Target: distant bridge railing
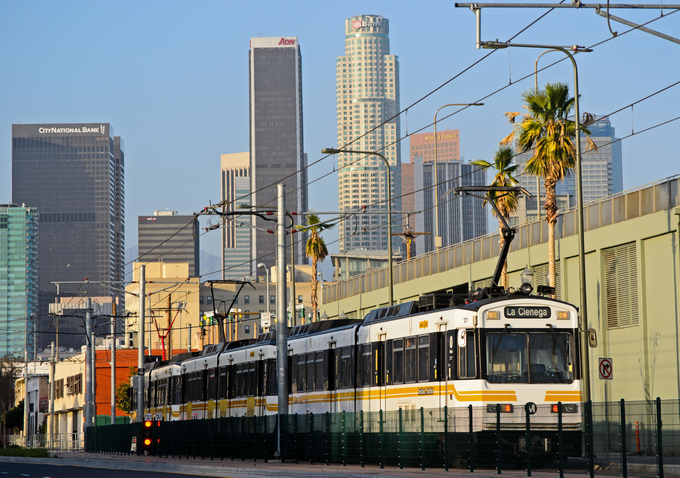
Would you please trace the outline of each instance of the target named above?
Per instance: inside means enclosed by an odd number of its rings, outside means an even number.
[[[584,229],[588,231],[671,208],[680,205],[680,196],[679,191],[680,177],[676,175],[596,201],[584,205]],[[394,264],[394,285],[499,256],[499,234],[495,233],[420,255],[410,260]],[[325,285],[322,291],[323,304],[388,287],[387,267],[371,270],[351,278]],[[517,231],[510,252],[548,242],[548,224],[543,220],[516,226]],[[558,215],[555,233],[556,239],[565,238],[577,234],[577,208],[572,208]]]

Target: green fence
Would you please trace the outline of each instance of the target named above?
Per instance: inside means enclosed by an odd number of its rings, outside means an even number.
[[[276,457],[278,436],[281,435],[281,456],[286,461],[300,463],[326,463],[449,469],[451,467],[474,468],[526,469],[530,477],[531,469],[551,467],[562,475],[567,458],[593,476],[595,466],[604,464],[626,477],[632,468],[637,476],[649,474],[663,478],[665,470],[680,463],[680,405],[678,401],[657,400],[647,402],[619,402],[537,406],[531,403],[524,406],[498,405],[449,409],[408,409],[386,412],[303,414],[265,417],[238,417],[154,423],[154,455],[193,459],[250,460],[267,460]],[[131,454],[133,438],[141,435],[141,423],[92,427],[86,430],[85,451],[124,454]]]

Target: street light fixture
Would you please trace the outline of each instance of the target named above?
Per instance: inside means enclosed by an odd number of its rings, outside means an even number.
[[[437,109],[434,116],[434,188],[435,218],[434,222],[435,230],[435,236],[434,240],[435,244],[435,249],[438,250],[442,245],[442,241],[439,233],[439,229],[438,225],[439,221],[438,208],[439,203],[438,186],[437,153],[437,115],[442,108],[453,106],[481,106],[485,103],[469,103],[461,104],[456,103],[452,104],[446,104]]]
[[[580,122],[578,76],[577,65],[570,51],[577,53],[586,52],[591,52],[592,50],[577,45],[564,47],[562,46],[531,44],[515,44],[494,41],[490,42],[481,42],[481,47],[487,49],[501,49],[511,47],[547,49],[564,53],[571,61],[574,73],[575,109],[575,119],[576,133],[575,137],[576,147],[576,157],[578,229],[578,240],[580,296],[581,332],[583,345],[588,343],[588,336],[586,287],[584,239],[583,203],[582,180],[582,165],[580,135]],[[588,347],[582,347],[584,402],[590,400],[590,376]]]
[[[388,239],[388,263],[389,285],[389,306],[392,306],[394,302],[393,297],[393,279],[392,236],[392,232],[391,223],[392,219],[391,212],[391,175],[389,162],[387,160],[383,155],[377,152],[368,151],[346,150],[330,148],[325,148],[320,152],[323,154],[335,154],[339,153],[360,154],[372,155],[379,156],[385,164],[387,169],[387,202],[388,220],[387,225],[388,229],[387,233]]]

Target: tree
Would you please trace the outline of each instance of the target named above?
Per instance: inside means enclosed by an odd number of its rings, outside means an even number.
[[[129,367],[129,372],[126,380],[120,383],[116,387],[116,408],[126,414],[130,414],[130,392],[131,388],[130,383],[130,379],[134,376],[136,372],[134,367]]]
[[[494,169],[496,173],[491,183],[492,187],[510,187],[519,183],[513,175],[517,169],[519,165],[512,165],[513,155],[513,151],[511,147],[503,146],[496,151],[493,164],[481,159],[470,163],[474,165],[486,169],[490,168]],[[500,214],[507,222],[511,213],[516,211],[518,205],[516,192],[489,191],[489,200],[494,202]],[[508,282],[507,265],[507,258],[503,265],[500,285],[505,288],[509,286]],[[501,251],[505,241],[501,232],[499,243]],[[503,228],[503,223],[499,217],[499,230]],[[492,214],[496,215],[495,210]]]
[[[513,132],[501,141],[502,146],[515,141],[521,153],[533,151],[533,156],[525,163],[525,172],[533,176],[543,177],[546,196],[544,207],[549,234],[548,243],[549,285],[554,288],[556,283],[555,262],[555,229],[558,207],[556,197],[556,183],[570,175],[576,163],[576,150],[574,142],[576,130],[574,121],[569,119],[575,103],[575,98],[569,96],[569,86],[565,83],[547,83],[545,89],[531,89],[523,92],[524,108],[529,112],[522,115],[518,112],[505,113],[512,124],[518,116],[522,116],[522,121],[515,127]],[[595,121],[592,115],[585,113],[580,129],[585,134],[589,149],[596,149],[594,143],[590,140],[588,126]]]
[[[319,233],[334,226],[322,223],[316,214],[311,214],[307,216],[307,225],[301,230],[310,232],[308,240],[306,244],[306,255],[312,259],[311,286],[311,290],[312,320],[317,320],[317,311],[318,307],[317,290],[318,286],[317,273],[318,262],[322,262],[328,255],[328,251],[324,240]]]

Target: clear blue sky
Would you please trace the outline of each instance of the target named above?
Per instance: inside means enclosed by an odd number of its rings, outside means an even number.
[[[16,123],[109,122],[126,143],[126,247],[137,245],[136,217],[167,207],[188,215],[219,199],[219,154],[248,151],[248,49],[251,36],[298,36],[303,58],[304,139],[310,163],[320,158],[322,147],[335,146],[335,59],[344,53],[343,21],[349,16],[365,13],[381,14],[390,20],[391,53],[399,56],[401,69],[401,104],[404,108],[463,71],[488,52],[475,49],[475,15],[449,2],[302,1],[290,2],[64,1],[0,1],[0,203],[11,202],[11,124]],[[592,53],[578,55],[582,110],[602,116],[680,80],[680,45],[638,31],[621,35],[628,27],[611,23],[620,36],[595,48]],[[532,72],[539,50],[514,49],[497,52],[409,110],[402,123],[402,134],[415,131],[430,123],[437,107],[450,102],[474,102]],[[499,140],[510,132],[502,113],[521,109],[520,93],[534,84],[531,77],[483,100],[485,106],[466,111],[442,122],[440,128],[460,129],[462,155],[468,160],[491,158]],[[639,186],[680,172],[677,139],[680,134],[680,121],[623,140],[624,189]],[[514,40],[518,42],[589,46],[612,37],[605,21],[590,9],[553,11]],[[611,117],[620,138],[680,115],[680,85]],[[482,39],[506,41],[542,14],[538,9],[484,9],[482,16]],[[310,185],[310,202],[316,210],[337,210],[336,174]],[[538,75],[541,83],[552,81],[572,82],[572,67],[565,62]],[[670,35],[680,36],[680,12],[648,25]],[[615,10],[611,13],[639,23],[659,17],[660,11]],[[202,249],[219,256],[219,231],[214,231],[202,237]],[[309,169],[310,181],[332,171],[334,163],[329,159]],[[559,54],[543,56],[541,65],[550,64]],[[403,141],[402,156],[408,159],[408,140]],[[336,231],[326,235],[329,243],[337,237]]]

